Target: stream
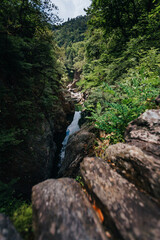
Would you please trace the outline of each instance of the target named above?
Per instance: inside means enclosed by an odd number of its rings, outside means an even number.
[[[65,157],[65,152],[69,137],[71,135],[79,130],[80,130],[79,124],[78,123],[81,117],[81,111],[75,111],[73,120],[69,126],[68,127],[66,131],[66,135],[62,143],[62,146],[59,159],[60,159],[59,162],[58,167],[61,167],[61,165]]]

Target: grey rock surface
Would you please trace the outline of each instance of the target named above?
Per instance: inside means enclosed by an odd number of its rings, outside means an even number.
[[[140,116],[140,117],[130,123],[126,130],[125,135],[125,139],[128,144],[134,145],[140,148],[149,154],[151,154],[160,159],[160,109],[154,110],[156,109],[151,109],[153,110],[148,110],[141,115]]]
[[[111,226],[113,232],[118,231],[121,237],[115,239],[136,240],[160,240],[160,210],[159,205],[154,202],[146,195],[138,190],[133,184],[129,182],[111,168],[106,161],[98,158],[85,158],[81,164],[81,172],[86,184],[88,188],[100,202],[101,206],[103,206],[103,212],[106,218],[108,219],[107,223],[112,222]]]
[[[22,239],[19,234],[19,232],[18,234],[15,228],[11,222],[8,217],[7,218],[4,214],[0,214],[0,240],[22,240]]]
[[[105,233],[100,223],[85,194],[78,183],[72,179],[66,178],[55,180],[48,180],[37,185],[33,187],[32,199],[33,211],[33,220],[35,232],[35,239],[38,240],[103,240],[107,240]]]
[[[130,180],[136,185],[142,189],[143,189],[153,196],[159,200],[160,200],[160,159],[155,158],[152,156],[147,154],[140,149],[140,148],[126,144],[120,143],[111,146],[106,150],[105,155],[105,160],[107,160],[113,166],[115,166],[115,169],[124,176]]]
[[[77,174],[79,170],[80,163],[83,159],[86,156],[90,156],[94,153],[93,152],[92,150],[95,143],[95,134],[91,132],[92,128],[91,126],[90,129],[87,125],[87,127],[85,126],[79,131],[70,136],[66,149],[65,159],[64,160],[59,171],[59,177],[76,177]]]

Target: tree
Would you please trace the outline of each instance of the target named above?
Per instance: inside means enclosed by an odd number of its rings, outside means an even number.
[[[54,109],[57,102],[58,89],[60,85],[60,74],[57,69],[58,69],[56,50],[56,46],[51,28],[50,21],[55,21],[56,17],[51,14],[51,7],[55,7],[50,4],[48,0],[44,2],[41,0],[1,0],[0,17],[0,87],[0,156],[1,162],[8,160],[10,158],[14,158],[14,154],[10,154],[7,150],[9,146],[13,149],[23,143],[25,139],[31,131],[36,131],[36,122],[41,121],[45,118],[53,117],[54,113]]]
[[[122,32],[125,37],[127,37],[130,30],[134,25],[138,23],[138,20],[141,15],[145,12],[149,12],[155,7],[156,1],[152,0],[133,0],[129,1],[125,0],[122,1],[118,0],[93,0],[91,6],[88,10],[88,13],[91,17],[90,24],[99,27],[103,27],[106,31],[108,33],[117,28],[121,29]]]

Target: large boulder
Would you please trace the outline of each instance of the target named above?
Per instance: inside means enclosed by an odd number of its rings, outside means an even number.
[[[106,150],[105,155],[105,160],[107,160],[112,167],[113,167],[120,173],[125,177],[131,181],[136,185],[142,189],[143,189],[156,198],[160,200],[160,159],[155,158],[152,156],[147,154],[140,149],[140,148],[126,144],[120,143],[111,146]]]
[[[125,139],[128,144],[134,145],[140,148],[144,151],[148,153],[153,155],[159,159],[160,157],[160,109],[154,110],[153,108],[152,110],[148,110],[141,115],[140,116],[140,117],[130,123],[126,130],[125,135]]]
[[[79,184],[72,179],[64,178],[65,179],[52,180],[48,180],[33,187],[32,201],[33,209],[33,219],[35,234],[35,239],[38,240],[88,240],[94,239],[99,240],[107,240],[105,233],[99,221],[85,194],[82,190]]]
[[[80,162],[82,161],[85,156],[92,156],[93,152],[93,147],[95,143],[95,135],[92,131],[93,129],[92,127],[84,126],[81,130],[77,132],[70,136],[68,143],[66,148],[65,157],[62,163],[61,167],[59,171],[59,177],[76,177],[79,171]]]
[[[81,172],[87,186],[87,187],[102,208],[105,218],[105,223],[111,230],[115,238],[115,239],[136,240],[144,239],[145,240],[160,240],[160,207],[146,195],[138,190],[133,184],[129,182],[120,175],[115,171],[111,169],[107,162],[101,159],[97,158],[85,158],[81,164]]]
[[[0,240],[22,240],[19,234],[19,232],[18,234],[15,228],[9,219],[9,218],[2,214],[0,214]]]

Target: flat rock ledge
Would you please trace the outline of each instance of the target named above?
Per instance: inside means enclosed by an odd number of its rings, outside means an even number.
[[[105,160],[107,160],[116,171],[121,174],[136,185],[137,186],[144,190],[154,197],[160,201],[160,159],[154,158],[154,156],[149,155],[142,151],[140,148],[126,144],[120,143],[111,146],[106,150],[105,155]]]
[[[89,190],[95,197],[101,205],[105,219],[107,219],[106,225],[111,223],[110,228],[112,228],[113,235],[117,230],[119,233],[119,237],[115,236],[114,240],[115,239],[136,240],[160,240],[160,207],[146,195],[138,190],[133,184],[129,182],[125,179],[109,166],[108,162],[98,158],[85,158],[81,164],[81,173]]]
[[[0,214],[0,240],[22,240],[22,239],[18,233],[17,232],[15,228],[11,222],[8,217],[3,214]]]
[[[32,199],[33,211],[33,221],[35,233],[35,239],[38,240],[103,240],[108,240],[108,239],[98,219],[85,194],[78,183],[72,179],[66,178],[55,180],[48,180],[37,185],[33,187]]]

